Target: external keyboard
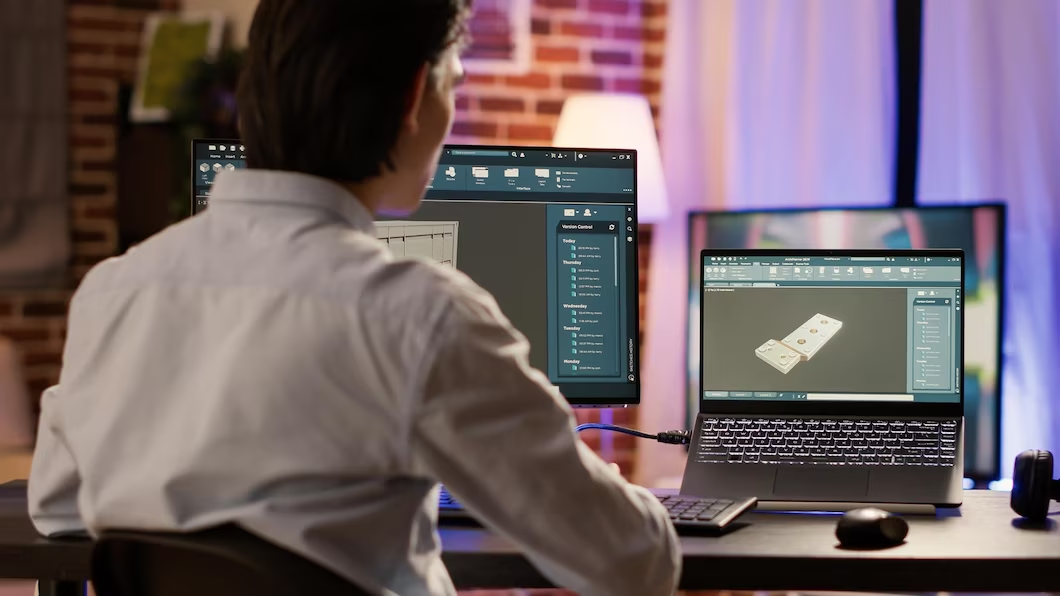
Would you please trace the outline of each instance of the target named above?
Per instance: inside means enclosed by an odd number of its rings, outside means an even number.
[[[695,497],[671,494],[667,491],[652,491],[668,511],[675,528],[679,534],[687,534],[712,533],[721,531],[744,513],[754,508],[757,502],[755,498],[721,499]],[[439,518],[441,522],[477,523],[468,511],[449,494],[443,487],[439,501]]]
[[[954,466],[957,449],[958,420],[845,419],[753,417],[717,417],[701,418],[700,436],[695,447],[695,461],[699,463],[734,463],[893,466]]]

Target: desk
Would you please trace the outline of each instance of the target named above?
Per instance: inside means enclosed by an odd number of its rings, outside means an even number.
[[[890,550],[854,552],[838,549],[834,537],[835,516],[800,514],[756,513],[744,517],[748,525],[721,537],[682,537],[684,564],[681,587],[690,590],[736,590],[935,591],[1060,592],[1060,522],[1053,520],[1038,529],[1020,529],[1012,522],[1017,517],[1008,509],[1008,494],[968,490],[963,508],[933,517],[911,517],[908,543]],[[73,583],[88,579],[91,544],[88,540],[49,540],[38,537],[27,518],[24,492],[6,487],[0,491],[0,577],[52,580],[41,594],[74,594],[77,588]],[[550,587],[548,581],[507,541],[481,528],[442,528],[443,557],[458,588]],[[1060,513],[1056,503],[1051,510]]]

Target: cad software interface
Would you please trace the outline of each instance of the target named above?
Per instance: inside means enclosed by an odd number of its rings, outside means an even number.
[[[245,148],[236,140],[225,140],[217,141],[213,140],[204,142],[196,141],[192,149],[192,190],[193,194],[192,213],[198,213],[207,207],[212,186],[217,175],[222,171],[240,169],[245,167]]]
[[[959,402],[961,389],[961,263],[958,257],[891,257],[817,256],[811,257],[707,256],[703,262],[702,313],[702,400],[766,400],[936,402]]]
[[[637,231],[635,204],[635,153],[593,150],[446,146],[420,209],[412,215],[379,218],[376,235],[398,257],[419,257],[459,269],[492,294],[513,325],[529,340],[531,365],[545,373],[570,401],[583,404],[628,402],[638,397],[638,340]],[[238,141],[197,143],[193,149],[194,213],[207,209],[213,179],[219,172],[245,167],[245,155]]]
[[[568,399],[584,402],[587,397],[619,401],[635,398],[637,377],[637,319],[635,177],[635,154],[610,151],[446,146],[420,210],[400,221],[454,226],[454,242],[435,247],[434,260],[452,258],[454,265],[492,294],[507,317],[529,340],[531,365],[546,373]],[[392,252],[408,255],[408,241],[397,247],[391,239]]]

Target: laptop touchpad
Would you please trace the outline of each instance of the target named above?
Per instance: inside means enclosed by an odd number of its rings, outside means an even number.
[[[837,501],[861,499],[867,495],[868,485],[868,471],[853,469],[791,468],[779,470],[776,476],[774,495],[779,498],[789,498],[803,500],[822,500]]]

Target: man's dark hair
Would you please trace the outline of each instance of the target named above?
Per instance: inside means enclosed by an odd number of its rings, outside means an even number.
[[[450,46],[463,40],[470,0],[261,0],[251,26],[244,70],[237,91],[242,143],[247,147],[248,167],[294,171],[346,182],[357,182],[380,174],[383,167],[394,168],[390,156],[400,131],[408,99],[420,66],[437,64]]]

